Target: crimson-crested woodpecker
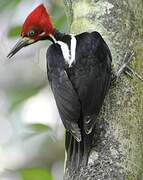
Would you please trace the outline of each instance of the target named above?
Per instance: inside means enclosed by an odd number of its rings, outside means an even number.
[[[43,4],[34,9],[26,19],[23,25],[21,33],[22,38],[11,51],[8,56],[10,58],[18,51],[22,48],[41,40],[51,40],[52,44],[47,51],[47,71],[48,77],[62,121],[66,130],[66,137],[65,144],[67,155],[67,164],[73,169],[77,169],[81,165],[85,166],[87,164],[90,151],[92,147],[92,143],[94,132],[95,123],[99,114],[101,108],[106,94],[109,88],[111,81],[111,62],[112,60],[110,51],[107,45],[99,33],[95,31],[93,32],[86,32],[76,35],[68,34],[64,34],[55,29],[53,26],[49,16]]]

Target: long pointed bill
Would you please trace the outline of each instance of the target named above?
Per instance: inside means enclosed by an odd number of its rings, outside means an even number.
[[[35,40],[25,37],[25,38],[20,39],[12,49],[8,55],[6,56],[9,58],[10,58],[14,55],[21,49],[26,46],[31,44],[35,42]]]

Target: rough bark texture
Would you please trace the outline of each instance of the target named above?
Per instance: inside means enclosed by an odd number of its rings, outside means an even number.
[[[69,176],[67,168],[65,171],[65,179],[84,180],[141,180],[141,175],[143,159],[143,87],[143,83],[135,78],[131,79],[123,74],[115,86],[111,88],[107,96],[98,121],[96,125],[95,134],[93,145],[94,145],[89,160],[87,169],[81,168],[80,172],[76,172]],[[99,31],[109,46],[112,52],[114,69],[117,71],[118,67],[121,63],[126,52],[132,50],[136,53],[135,58],[131,64],[132,67],[143,76],[143,45],[142,41],[143,19],[143,0],[65,0],[65,4],[67,9],[67,13],[69,18],[71,32],[76,34],[85,31]]]

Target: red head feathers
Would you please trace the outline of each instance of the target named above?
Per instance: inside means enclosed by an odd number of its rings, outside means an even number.
[[[52,40],[51,35],[54,34],[54,29],[49,16],[43,4],[41,4],[35,9],[34,9],[26,19],[22,27],[21,35],[22,37],[10,52],[7,57],[11,58],[14,54],[15,54],[22,48],[26,46],[34,43],[40,40],[42,40],[47,39]]]
[[[39,40],[40,38],[40,34],[44,34],[46,36],[50,36],[48,35],[53,34],[54,30],[53,26],[48,13],[47,12],[43,4],[40,4],[39,6],[32,11],[26,19],[22,27],[21,35],[24,37],[25,36],[29,37],[30,36],[35,40]]]

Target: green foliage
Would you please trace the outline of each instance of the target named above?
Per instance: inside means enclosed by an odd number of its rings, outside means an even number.
[[[29,98],[37,94],[43,87],[44,86],[38,86],[40,87],[32,88],[33,87],[29,88],[20,90],[15,89],[13,90],[11,89],[7,94],[9,98],[11,101],[11,107],[10,109],[11,111],[16,109],[19,105]]]
[[[66,28],[66,23],[65,25],[66,20],[66,16],[64,15],[62,16],[60,16],[54,23],[57,29],[62,29],[64,31]]]
[[[21,26],[20,25],[16,25],[12,27],[11,27],[8,32],[8,37],[15,37],[20,35]]]
[[[16,80],[14,86],[13,84],[9,90],[6,90],[6,94],[10,105],[10,110],[9,114],[13,113],[13,111],[16,112],[22,103],[25,102],[33,96],[35,96],[41,90],[45,87],[45,82],[41,83],[40,85],[38,84],[32,83],[26,87],[17,85]],[[16,128],[20,128],[25,131],[22,131],[22,137],[27,146],[31,143],[32,139],[31,137],[35,136],[35,134],[38,138],[38,133],[41,134],[50,130],[50,127],[46,125],[38,123],[29,125],[29,124],[25,125],[24,124],[22,128],[22,122],[20,125],[21,118],[20,120],[20,115],[17,113],[16,121],[10,121],[15,124],[14,125],[16,124]],[[24,168],[17,171],[21,176],[21,180],[53,180],[50,170],[41,167],[39,168],[29,168],[30,166],[28,162],[29,157],[27,155],[27,161],[28,166]],[[66,32],[67,28],[67,23],[65,13],[63,9],[60,5],[55,5],[51,4],[52,9],[51,10],[51,16],[54,26],[58,29],[64,32]],[[23,0],[0,0],[0,11],[4,11],[8,13],[14,14],[14,12],[18,7],[17,5]],[[41,162],[41,157],[40,152],[44,157],[45,155],[45,161],[51,168],[57,157],[54,155],[54,159],[51,154],[47,159],[47,153],[43,154],[44,148],[51,145],[53,143],[51,139],[47,136],[47,140],[43,139],[45,143],[41,143],[40,148],[38,149],[43,149],[38,151],[39,154],[37,155]],[[8,31],[7,35],[9,39],[12,38],[16,38],[20,37],[21,24],[17,23],[13,24],[9,24],[8,28],[10,28],[6,31]],[[63,158],[63,153],[62,155],[58,152],[60,148],[55,148],[56,153],[54,154],[59,154],[58,156],[62,156]],[[60,147],[62,145],[58,142],[57,141],[56,147]],[[33,150],[31,147],[31,151]],[[30,140],[28,139],[31,138]],[[35,147],[34,145],[33,148]]]
[[[43,124],[38,123],[36,124],[31,124],[30,127],[36,132],[40,133],[41,132],[48,131],[50,128],[48,126]]]
[[[67,20],[63,7],[61,7],[58,5],[53,5],[51,12],[52,16],[52,20],[56,28],[62,30],[62,31],[66,31],[67,29]]]
[[[13,1],[9,0],[0,0],[0,11],[2,11],[6,9],[10,9],[16,7],[16,5],[17,5],[22,1],[20,0],[11,0]]]
[[[20,171],[20,173],[22,176],[22,180],[51,180],[53,179],[51,174],[47,169],[41,168],[26,168],[28,169],[24,169]]]

